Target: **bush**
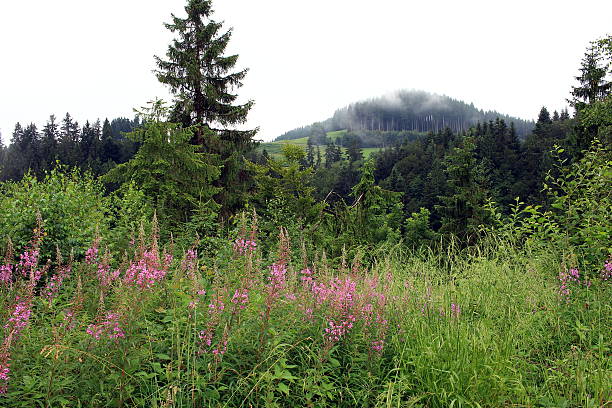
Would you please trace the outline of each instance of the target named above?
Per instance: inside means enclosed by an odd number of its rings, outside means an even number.
[[[19,182],[6,182],[0,185],[0,240],[4,245],[9,238],[17,251],[21,251],[29,242],[36,224],[37,214],[40,213],[42,219],[45,237],[41,251],[42,258],[49,258],[59,247],[65,257],[73,250],[77,256],[82,255],[91,242],[97,230],[103,234],[108,228],[108,221],[104,218],[108,211],[108,199],[103,196],[103,186],[88,173],[83,174],[77,170],[70,171],[61,167],[46,174],[42,180],[38,180],[31,174],[26,174]]]

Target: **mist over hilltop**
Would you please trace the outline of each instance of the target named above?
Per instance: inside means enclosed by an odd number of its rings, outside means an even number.
[[[534,122],[493,111],[486,111],[476,108],[473,103],[469,104],[446,96],[418,90],[400,90],[389,94],[354,103],[337,110],[332,117],[316,123],[324,128],[327,132],[345,129],[352,131],[370,131],[393,132],[407,131],[420,132],[437,132],[447,127],[456,132],[464,131],[479,122],[487,122],[499,118],[509,123],[514,123],[517,134],[521,139],[534,128]],[[308,136],[313,132],[313,124],[291,130],[279,136],[275,140],[290,140]]]

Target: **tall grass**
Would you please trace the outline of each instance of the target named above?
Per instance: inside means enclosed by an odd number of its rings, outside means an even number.
[[[611,308],[610,283],[595,279],[596,271],[583,271],[579,282],[571,282],[569,297],[559,293],[559,275],[573,267],[570,258],[552,248],[525,249],[496,238],[466,252],[451,245],[445,251],[410,252],[398,245],[372,253],[366,266],[360,257],[330,262],[321,254],[290,250],[286,237],[281,236],[279,250],[272,266],[246,237],[220,251],[213,264],[201,265],[193,249],[170,260],[153,238],[134,247],[130,256],[104,257],[102,248],[88,262],[75,262],[54,298],[44,298],[42,290],[68,261],[46,268],[42,259],[34,269],[47,271],[37,283],[19,275],[20,266],[14,260],[6,259],[16,269],[10,282],[0,283],[0,319],[8,323],[17,301],[31,287],[31,315],[22,334],[0,353],[11,372],[6,391],[0,398],[0,406],[48,406],[239,407],[262,406],[498,407],[502,406],[593,407],[610,405],[612,383],[610,351]],[[150,285],[139,285],[125,272],[134,267],[151,278]],[[92,326],[103,329],[98,339],[86,332]],[[118,321],[106,322],[109,311],[118,314]],[[10,324],[5,329],[4,345],[10,336]],[[113,324],[117,324],[123,335],[116,335]]]

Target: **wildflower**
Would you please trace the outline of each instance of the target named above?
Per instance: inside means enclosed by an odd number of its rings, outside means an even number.
[[[5,265],[0,265],[0,284],[5,283],[3,284],[8,284],[12,281],[13,273],[13,266],[10,264],[3,264]]]
[[[94,242],[93,246],[87,249],[87,250],[85,254],[85,262],[90,265],[94,265],[97,262],[98,254],[97,242]]]
[[[249,294],[248,290],[246,289],[236,289],[236,290],[232,298],[231,302],[238,306],[241,310],[245,308],[248,302]]]
[[[601,271],[600,274],[600,278],[604,281],[612,281],[612,258],[608,259],[604,265],[604,267]]]
[[[0,395],[5,394],[7,391],[8,386],[7,386],[10,379],[9,375],[10,373],[10,366],[8,354],[3,357],[5,358],[0,358]]]
[[[380,352],[383,350],[385,342],[384,340],[376,340],[371,343],[371,347],[373,351]]]
[[[163,265],[160,264],[159,257],[155,251],[145,251],[138,262],[133,262],[128,268],[124,277],[124,281],[127,285],[138,286],[143,289],[150,289],[158,282],[164,278],[166,274],[166,269],[170,260],[167,256]]]
[[[17,295],[16,300],[17,302],[13,311],[8,321],[4,326],[4,328],[9,330],[12,335],[12,339],[16,340],[24,329],[27,327],[31,313],[31,305],[29,299],[21,299]]]
[[[62,267],[58,269],[56,274],[50,278],[42,292],[43,296],[50,302],[57,296],[62,285],[64,280],[70,272],[72,268],[68,267]]]
[[[233,244],[233,248],[236,253],[240,255],[247,254],[254,252],[256,249],[257,245],[254,241],[247,239],[237,238]]]
[[[119,325],[120,315],[116,313],[109,312],[101,323],[97,324],[93,324],[89,325],[86,331],[87,333],[97,340],[101,338],[104,334],[110,339],[118,340],[117,339],[125,337],[125,334],[123,330]]]
[[[455,318],[457,318],[459,317],[461,313],[461,309],[459,305],[454,303],[451,303],[451,316]]]
[[[571,268],[568,272],[562,271],[559,274],[559,279],[560,283],[559,292],[560,296],[568,303],[570,298],[571,292],[570,285],[572,282],[576,283],[580,283],[580,274],[577,268]]]

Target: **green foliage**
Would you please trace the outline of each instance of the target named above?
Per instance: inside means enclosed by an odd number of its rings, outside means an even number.
[[[284,296],[273,303],[265,342],[260,341],[261,321],[268,303],[268,265],[260,262],[258,250],[252,255],[220,255],[213,275],[199,273],[189,278],[189,271],[201,271],[198,261],[186,271],[178,258],[169,269],[166,278],[145,291],[117,283],[104,289],[96,279],[96,265],[74,264],[74,274],[65,280],[58,297],[51,303],[36,295],[29,324],[11,353],[11,376],[6,394],[0,395],[0,403],[6,407],[57,406],[159,407],[164,406],[301,406],[338,407],[407,405],[429,407],[471,406],[598,407],[608,403],[612,381],[608,329],[612,323],[609,311],[610,285],[595,280],[590,287],[575,283],[567,301],[558,297],[559,253],[552,247],[530,252],[502,243],[492,247],[478,247],[474,256],[464,253],[430,254],[426,256],[407,255],[400,248],[386,253],[368,265],[334,268],[321,259],[311,262],[318,283],[337,277],[350,278],[359,285],[355,295],[368,300],[360,290],[379,290],[385,297],[372,297],[371,304],[357,305],[362,312],[385,303],[384,347],[380,352],[372,349],[371,330],[379,320],[356,323],[337,343],[325,343],[325,330],[332,307],[308,304],[319,309],[310,315],[302,303],[307,290],[292,269],[302,267],[302,259],[288,258],[287,293],[296,293],[296,300]],[[125,337],[93,339],[85,330],[100,321],[107,310],[121,311]],[[243,310],[231,301],[236,288],[249,284],[249,301]],[[74,307],[80,298],[83,306],[74,313],[74,327],[66,329],[66,309]],[[9,295],[0,297],[0,320],[6,321]],[[200,336],[209,329],[215,330],[210,349]],[[439,265],[446,257],[455,260],[451,273]],[[226,340],[228,346],[223,355],[209,352]],[[224,300],[225,308],[218,313],[209,305]]]
[[[129,248],[132,240],[134,240],[141,227],[145,227],[146,231],[150,229],[150,221],[153,217],[154,212],[151,204],[145,193],[136,186],[135,182],[131,181],[125,183],[117,190],[110,195],[110,209],[111,223],[110,230],[106,236],[110,249],[116,252],[121,252]]]
[[[198,152],[197,147],[189,144],[194,132],[191,128],[185,129],[176,124],[161,121],[164,114],[162,104],[156,101],[150,111],[149,116],[143,127],[129,134],[132,139],[141,143],[140,149],[130,161],[117,166],[103,177],[103,181],[118,183],[135,183],[144,193],[157,213],[161,223],[166,226],[173,227],[189,221],[195,207],[200,209],[203,202],[213,214],[218,208],[212,197],[219,190],[211,184],[219,177],[220,169],[212,163],[215,158],[211,155]]]
[[[104,233],[109,229],[108,210],[108,199],[104,197],[102,185],[88,173],[82,174],[77,169],[71,171],[59,166],[45,175],[40,181],[31,174],[26,174],[19,182],[4,182],[0,188],[0,232],[1,246],[5,245],[7,239],[11,239],[17,251],[21,251],[31,239],[33,230],[36,226],[37,213],[40,213],[46,237],[41,251],[43,256],[50,257],[55,253],[57,247],[61,249],[64,257],[68,257],[73,249],[76,256],[82,255],[91,242],[96,232]]]
[[[435,208],[442,214],[442,223],[441,232],[450,233],[467,243],[475,242],[476,234],[482,224],[486,224],[486,212],[484,208],[488,193],[486,186],[487,182],[484,168],[481,163],[477,162],[475,156],[475,145],[472,137],[466,137],[460,147],[456,147],[446,159],[446,172],[450,194],[439,198],[443,204]]]
[[[313,195],[314,189],[312,182],[314,169],[310,167],[303,168],[302,163],[305,157],[305,152],[302,147],[288,144],[283,146],[283,160],[276,160],[271,158],[263,165],[247,162],[247,166],[254,175],[255,188],[250,201],[262,218],[260,227],[263,233],[270,237],[276,236],[279,227],[283,226],[292,231],[302,230],[307,226],[311,226],[317,221],[325,207],[325,203],[316,201]]]
[[[590,150],[586,152],[581,160],[573,164],[568,168],[562,168],[559,177],[546,179],[545,188],[551,199],[553,219],[559,227],[562,234],[557,240],[564,242],[569,249],[576,251],[582,261],[591,271],[595,272],[597,267],[612,251],[612,243],[610,239],[612,235],[612,194],[610,190],[612,183],[612,151],[609,146],[604,146],[596,140]],[[560,157],[564,150],[557,149],[556,154]]]
[[[373,159],[368,159],[361,169],[361,177],[359,181],[352,189],[351,194],[355,201],[347,210],[347,218],[345,227],[355,238],[356,242],[367,243],[379,243],[387,240],[393,242],[398,240],[402,216],[402,204],[400,200],[400,194],[384,189],[374,184],[374,175],[375,165]]]
[[[432,229],[430,223],[430,211],[425,208],[421,208],[418,212],[413,212],[411,216],[406,219],[404,223],[404,236],[406,244],[410,247],[416,248],[423,247],[429,247],[435,241],[437,234]]]

